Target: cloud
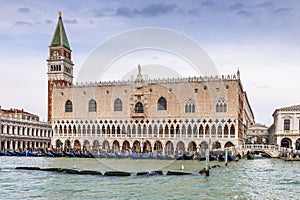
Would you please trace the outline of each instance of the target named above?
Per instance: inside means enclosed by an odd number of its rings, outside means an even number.
[[[215,6],[214,2],[209,0],[207,1],[205,1],[200,5],[206,7],[204,6],[208,7],[212,7]]]
[[[15,26],[32,26],[33,24],[29,22],[21,21],[17,21],[15,24]]]
[[[229,9],[232,10],[239,10],[244,8],[244,5],[241,3],[235,3],[235,4],[230,6]]]
[[[266,2],[258,4],[257,3],[256,8],[266,8],[271,7],[274,5],[270,2]]]
[[[254,14],[252,12],[245,10],[241,10],[236,13],[239,15],[240,15],[248,17],[252,16]]]
[[[183,10],[179,10],[176,4],[167,4],[161,3],[163,4],[151,4],[139,9],[131,9],[128,7],[121,7],[117,8],[115,12],[115,16],[126,17],[134,17],[138,16],[149,17],[153,17],[157,16],[166,15],[172,13],[179,12],[177,13],[183,12]]]
[[[31,9],[24,7],[21,8],[17,10],[19,11],[17,12],[25,14],[30,12],[31,10]]]
[[[117,9],[115,14],[118,16],[125,17],[132,17],[133,15],[133,14],[129,8],[127,7],[121,7]]]
[[[78,21],[75,19],[71,20],[64,20],[64,23],[67,24],[78,24]]]
[[[147,16],[156,16],[163,15],[171,13],[176,12],[178,7],[177,6],[177,5],[173,3],[174,4],[152,4],[145,7],[139,10],[138,9],[134,9],[133,13],[138,15]]]
[[[101,8],[103,9],[94,10],[92,11],[93,15],[93,16],[97,17],[101,17],[110,16],[114,14],[115,12],[115,10],[111,8]]]
[[[284,13],[288,13],[294,9],[291,8],[279,8],[275,10],[274,9],[273,13],[278,14]]]

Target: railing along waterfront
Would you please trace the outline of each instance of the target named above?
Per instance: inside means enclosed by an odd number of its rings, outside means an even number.
[[[287,148],[280,147],[277,145],[273,145],[257,144],[248,144],[246,145],[242,145],[241,148],[244,149],[249,149],[264,150],[272,150],[281,151]]]

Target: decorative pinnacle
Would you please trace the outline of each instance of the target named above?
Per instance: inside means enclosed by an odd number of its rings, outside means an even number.
[[[58,16],[61,17],[62,13],[61,11],[58,11]]]

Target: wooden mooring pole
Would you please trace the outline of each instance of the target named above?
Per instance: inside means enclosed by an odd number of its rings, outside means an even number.
[[[225,151],[225,166],[229,165],[228,164],[228,148],[226,148]]]
[[[205,172],[206,176],[209,176],[209,171],[210,165],[209,167],[210,158],[209,160],[210,154],[210,150],[208,149],[206,149],[206,167]]]

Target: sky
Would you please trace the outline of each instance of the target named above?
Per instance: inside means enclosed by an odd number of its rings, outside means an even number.
[[[41,120],[46,119],[47,111],[47,64],[48,50],[55,28],[58,19],[57,12],[62,10],[62,17],[72,51],[75,78],[86,59],[97,46],[109,38],[122,32],[138,28],[149,27],[159,27],[177,31],[193,39],[202,47],[214,63],[220,74],[233,74],[240,69],[243,88],[246,92],[255,117],[255,121],[270,126],[273,122],[272,114],[277,108],[300,104],[300,14],[300,2],[296,0],[256,0],[243,1],[231,0],[221,1],[217,0],[157,1],[153,0],[149,1],[131,0],[110,1],[92,0],[85,1],[73,0],[53,0],[49,1],[27,0],[0,0],[1,4],[0,11],[0,69],[1,73],[0,82],[0,104],[4,109],[19,108],[39,115]]]

